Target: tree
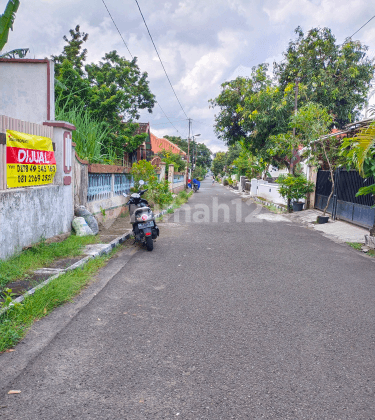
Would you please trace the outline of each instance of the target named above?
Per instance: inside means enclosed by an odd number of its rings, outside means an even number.
[[[298,39],[290,41],[287,51],[283,53],[285,59],[280,63],[274,63],[274,73],[277,78],[280,89],[284,90],[290,85],[298,81],[305,86],[305,91],[301,101],[318,103],[325,107],[335,118],[335,124],[341,127],[355,120],[359,115],[359,109],[365,104],[370,86],[370,82],[374,75],[374,67],[372,61],[366,58],[366,51],[369,49],[358,41],[346,40],[343,45],[338,45],[334,36],[329,28],[313,28],[305,35],[301,28],[297,27],[295,31]]]
[[[9,31],[12,29],[15,18],[15,15],[18,9],[20,4],[20,0],[9,0],[5,9],[4,14],[0,15],[0,51],[3,49],[8,40]]]
[[[222,175],[224,175],[224,168],[226,159],[225,152],[218,152],[213,160],[212,165],[212,172],[213,172],[215,176]]]
[[[212,153],[208,147],[203,143],[199,143],[195,141],[191,140],[190,142],[190,146],[189,150],[190,154],[190,162],[198,165],[204,167],[210,167],[212,162],[212,158],[211,157]],[[166,135],[163,137],[175,144],[182,150],[186,153],[188,153],[188,140],[182,138],[178,136],[172,136]],[[195,162],[195,156],[197,156],[197,161]]]
[[[308,152],[310,162],[316,166],[321,166],[325,161],[328,166],[330,173],[332,188],[322,215],[325,216],[331,198],[333,194],[335,184],[334,175],[335,169],[343,162],[340,158],[340,140],[333,136],[328,136],[333,120],[332,116],[328,112],[326,108],[319,104],[310,102],[301,108],[298,112],[292,119],[292,125],[300,132],[302,140]]]
[[[111,51],[104,56],[102,61],[97,64],[92,63],[84,66],[87,51],[81,48],[88,38],[88,34],[81,33],[79,25],[74,29],[70,31],[71,39],[63,38],[68,44],[61,55],[52,57],[56,64],[55,75],[59,83],[56,86],[57,107],[63,108],[82,107],[88,109],[93,118],[105,124],[110,132],[103,143],[103,148],[114,150],[118,158],[122,158],[124,152],[133,152],[145,140],[146,134],[135,134],[138,127],[136,120],[140,119],[140,109],[147,109],[150,113],[155,103],[155,96],[150,92],[147,72],[141,73],[135,57],[131,62],[119,56],[116,51]]]
[[[84,74],[84,70],[83,66],[86,59],[87,53],[87,49],[82,50],[82,46],[87,40],[89,35],[86,33],[80,31],[80,27],[78,24],[74,29],[70,29],[69,32],[71,39],[68,39],[66,35],[63,36],[63,38],[66,42],[68,44],[64,46],[62,54],[56,56],[52,55],[52,58],[55,64],[55,73],[57,77],[60,74],[61,68],[64,61],[67,60],[71,63],[74,70],[76,70],[82,77]]]
[[[271,148],[273,136],[287,131],[289,120],[294,104],[293,88],[289,87],[285,91],[281,90],[267,74],[268,64],[262,64],[253,68],[251,78],[239,78],[222,84],[222,90],[218,97],[210,101],[211,106],[220,108],[219,114],[215,116],[215,134],[228,145],[240,143],[254,156],[268,162],[269,164],[282,165],[286,163],[276,155],[270,155],[266,152]]]
[[[181,155],[177,153],[173,153],[167,150],[163,149],[161,149],[163,150],[157,154],[159,155],[166,164],[166,170],[168,170],[169,165],[172,164],[174,165],[174,168],[176,172],[181,172],[185,170],[186,168],[186,162],[183,160]]]

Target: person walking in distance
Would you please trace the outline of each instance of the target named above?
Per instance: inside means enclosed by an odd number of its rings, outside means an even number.
[[[215,178],[213,175],[212,183],[212,187],[213,186],[215,182]]]

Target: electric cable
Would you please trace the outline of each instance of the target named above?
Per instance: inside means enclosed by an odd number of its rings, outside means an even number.
[[[155,50],[158,56],[160,62],[162,66],[169,83],[180,106],[182,110],[186,117],[187,119],[188,117],[185,111],[182,106],[180,101],[175,91],[167,73],[163,63],[160,56],[153,39],[146,22],[138,2],[138,0],[135,0],[135,2],[136,2],[141,15],[149,35],[152,42]]]
[[[375,18],[375,15],[373,16],[363,25],[352,35],[347,39],[351,38],[357,33],[364,27],[373,19]]]
[[[104,0],[102,0],[103,3],[110,17],[120,36],[130,55],[133,59],[133,56],[130,51],[126,43],[113,18]],[[164,111],[160,105],[159,102],[156,102],[159,106],[162,111],[169,122],[177,132],[181,135],[181,133],[177,129],[172,123],[166,115]],[[138,6],[139,8],[139,5]],[[147,28],[147,25],[146,26]],[[168,79],[169,81],[169,78]],[[173,90],[173,87],[172,88]]]
[[[168,120],[169,122],[176,131],[181,135],[181,134],[178,129],[174,126],[168,117],[159,103],[158,101],[157,103],[162,111],[164,115]]]
[[[115,22],[106,4],[104,0],[102,0],[103,3],[109,15],[121,38],[129,53],[133,60],[133,57],[124,39]]]

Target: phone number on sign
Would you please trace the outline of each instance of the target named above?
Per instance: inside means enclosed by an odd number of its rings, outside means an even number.
[[[18,164],[17,166],[16,164],[17,173],[29,173],[27,172],[35,173],[35,172],[39,173],[43,173],[47,172],[54,173],[56,172],[56,166],[54,165],[34,165],[22,164]]]
[[[18,175],[18,183],[28,183],[47,182],[52,182],[53,178],[53,175],[49,174],[41,174],[43,175],[37,174],[39,175]]]

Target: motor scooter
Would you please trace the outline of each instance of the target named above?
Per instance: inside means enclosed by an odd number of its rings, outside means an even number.
[[[148,251],[153,251],[153,242],[159,235],[159,229],[156,224],[154,215],[146,199],[142,198],[142,196],[148,189],[140,190],[136,193],[131,194],[128,203],[130,218],[130,223],[132,223],[135,242],[139,242],[146,247]],[[140,186],[145,184],[143,180],[139,181]],[[128,194],[122,194],[127,198]]]

